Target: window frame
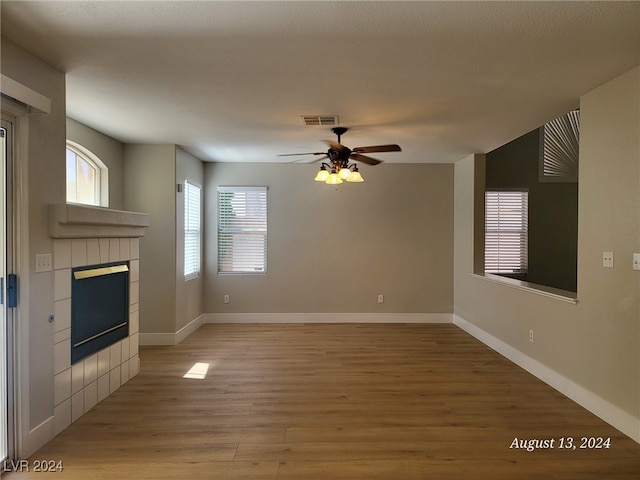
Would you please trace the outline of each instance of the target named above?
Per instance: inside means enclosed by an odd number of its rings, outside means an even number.
[[[507,276],[514,278],[525,278],[528,272],[528,266],[529,194],[528,189],[487,189],[484,193],[485,214],[484,219],[484,273]],[[505,212],[501,215],[500,210],[494,213],[490,208],[489,198],[494,194],[505,196],[506,206],[524,203],[525,209],[518,215],[510,215]],[[512,245],[501,248],[499,239],[496,241],[492,240],[492,236],[499,236],[504,234]],[[513,200],[506,198],[515,194],[520,194],[520,199]],[[517,246],[513,245],[513,236],[520,237]],[[489,260],[489,252],[497,252],[491,256],[498,258]],[[516,265],[513,259],[519,256],[519,261]]]
[[[109,181],[108,168],[100,158],[88,149],[80,144],[71,140],[67,139],[66,144],[65,156],[68,149],[94,169],[95,173],[94,186],[94,202],[90,203],[82,202],[77,200],[69,200],[68,195],[68,190],[65,199],[67,203],[79,203],[79,204],[105,207],[109,207]],[[65,183],[68,189],[68,172],[66,172]]]
[[[217,216],[217,274],[222,275],[263,275],[267,273],[268,218],[268,186],[218,186],[216,194]],[[255,216],[248,222],[244,221],[232,228],[223,226],[223,221],[228,219],[221,205],[223,193],[243,194],[250,193],[259,193],[258,203],[246,204],[247,197],[244,205],[245,209],[253,208],[261,210],[260,215]],[[241,242],[248,241],[250,246],[246,248],[241,245],[236,247],[231,246],[240,249],[242,258],[240,263],[249,259],[256,254],[255,245],[263,244],[257,250],[262,259],[261,263],[242,267],[234,266],[233,259],[229,260],[223,250],[228,246],[232,237],[236,238]],[[262,238],[262,242],[256,242],[256,238]],[[231,240],[231,244],[235,243]]]
[[[183,191],[184,205],[183,238],[184,242],[183,247],[184,260],[183,268],[184,280],[187,281],[201,277],[202,263],[202,186],[185,178]],[[191,196],[193,193],[197,194],[197,208],[193,213],[196,218],[192,218],[192,200]],[[188,247],[190,238],[195,238],[195,252]]]

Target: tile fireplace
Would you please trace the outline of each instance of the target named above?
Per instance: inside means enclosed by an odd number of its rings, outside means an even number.
[[[53,239],[54,297],[54,411],[55,433],[59,433],[139,373],[139,240],[149,223],[148,215],[72,204],[57,204],[49,206],[50,234]],[[82,340],[78,339],[73,317],[75,297],[78,292],[74,283],[89,280],[92,293],[83,305],[93,314],[98,303],[108,303],[114,296],[103,291],[105,276],[91,277],[91,271],[97,268],[109,268],[126,265],[128,271],[109,274],[106,284],[115,279],[116,287],[125,298],[120,298],[118,307],[91,320]],[[79,354],[71,353],[79,342],[80,346]],[[82,345],[93,343],[92,348],[85,351]],[[89,278],[75,279],[76,275]],[[106,335],[98,335],[110,329]]]

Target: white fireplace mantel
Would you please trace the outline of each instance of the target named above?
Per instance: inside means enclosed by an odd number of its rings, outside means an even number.
[[[49,204],[49,233],[52,238],[133,238],[144,236],[145,230],[150,224],[150,219],[148,214],[136,212],[117,210],[100,207],[70,203],[63,204]]]

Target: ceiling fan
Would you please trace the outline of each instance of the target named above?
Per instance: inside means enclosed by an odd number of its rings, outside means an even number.
[[[323,155],[320,159],[314,160],[316,161],[328,158],[330,163],[323,162],[319,172],[315,179],[317,181],[323,181],[329,184],[338,184],[345,180],[349,182],[362,182],[363,180],[355,164],[349,164],[350,160],[364,163],[370,165],[376,165],[383,162],[382,161],[363,154],[367,153],[394,152],[401,151],[400,145],[394,144],[373,146],[359,147],[351,149],[341,144],[341,136],[348,131],[348,127],[335,127],[330,130],[337,135],[337,142],[331,141],[326,141],[330,148],[325,152],[312,152],[292,154],[284,154],[278,156]]]

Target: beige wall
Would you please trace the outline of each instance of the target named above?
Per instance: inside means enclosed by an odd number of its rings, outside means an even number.
[[[578,304],[574,305],[473,277],[474,186],[477,168],[482,175],[482,160],[473,156],[457,162],[455,177],[455,299],[454,314],[591,393],[608,405],[640,420],[640,272],[632,271],[632,252],[640,252],[640,144],[637,137],[640,127],[640,69],[636,68],[581,97],[581,136],[580,159],[578,262]],[[614,269],[602,269],[602,251],[614,251],[616,261]],[[534,344],[527,341],[530,328],[535,332]]]
[[[205,163],[205,267],[205,313],[452,313],[453,177],[453,165],[433,164],[384,164],[374,167],[362,166],[361,171],[366,182],[333,187],[313,181],[318,166],[302,164],[243,164]],[[217,275],[216,187],[220,185],[268,185],[268,247],[266,275]],[[228,293],[232,301],[225,306],[222,298]],[[377,303],[377,294],[384,294],[384,304]]]
[[[109,208],[123,210],[124,208],[124,193],[123,189],[124,181],[124,167],[123,163],[124,147],[122,143],[100,132],[70,118],[66,118],[67,139],[75,142],[85,147],[97,156],[105,165],[108,169],[109,185]]]
[[[172,343],[172,335],[202,315],[202,277],[185,282],[183,273],[184,251],[184,195],[177,192],[177,184],[188,178],[202,186],[203,177],[201,161],[174,145],[128,145],[124,146],[125,158],[125,209],[150,213],[151,225],[140,241],[140,330],[143,343]],[[170,334],[158,340],[147,334]]]
[[[127,210],[143,212],[150,214],[150,226],[140,241],[140,333],[175,333],[176,291],[176,233],[176,218],[175,145],[131,145],[127,144],[124,148],[125,166],[124,203]]]
[[[17,271],[20,281],[20,303],[23,316],[20,320],[23,334],[28,332],[28,348],[21,351],[22,361],[29,361],[28,391],[20,393],[28,395],[27,418],[27,428],[35,428],[53,415],[53,327],[46,318],[53,313],[53,272],[35,274],[35,253],[51,253],[53,244],[48,234],[47,204],[64,201],[65,190],[65,83],[64,74],[52,68],[26,52],[5,38],[1,38],[1,70],[3,74],[45,96],[51,100],[51,114],[35,113],[25,115],[24,130],[14,132],[19,136],[28,130],[28,144],[25,149],[20,148],[22,156],[18,158],[22,165],[27,162],[28,184],[24,185],[28,204],[28,218],[22,217],[21,221],[28,229],[29,237],[25,263],[19,265]],[[25,437],[29,437],[29,432],[24,432]]]

